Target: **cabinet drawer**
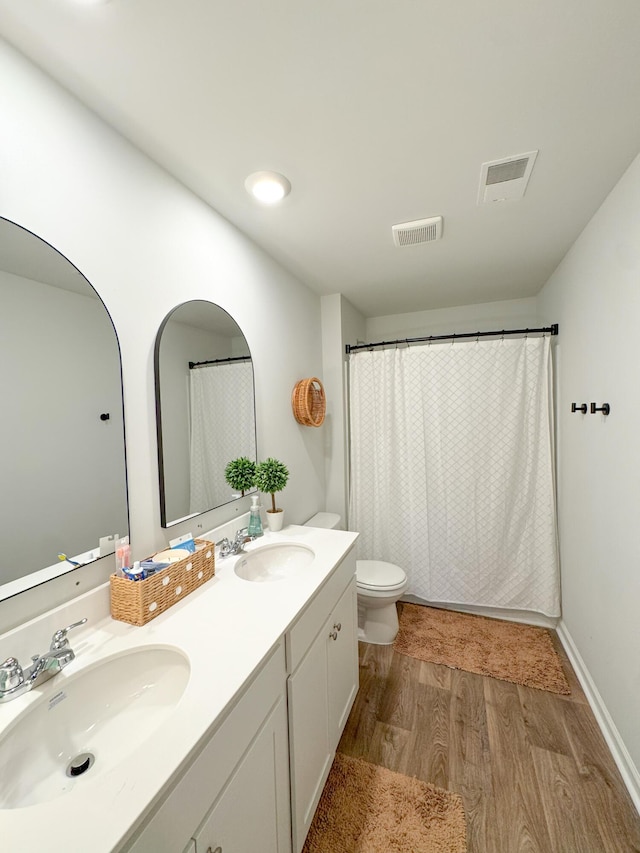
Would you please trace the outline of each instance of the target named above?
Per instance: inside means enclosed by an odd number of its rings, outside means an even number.
[[[286,636],[287,670],[290,674],[294,672],[326,621],[328,615],[351,581],[356,571],[356,560],[355,551],[351,550],[343,559],[312,600],[302,612],[299,617]]]

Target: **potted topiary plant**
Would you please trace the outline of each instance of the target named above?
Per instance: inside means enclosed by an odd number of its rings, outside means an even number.
[[[282,529],[284,518],[284,510],[276,507],[275,493],[283,490],[287,484],[289,472],[286,466],[280,461],[270,457],[256,465],[254,484],[260,492],[271,494],[272,504],[271,509],[267,509],[267,519],[270,530],[275,531]]]
[[[230,461],[227,465],[224,472],[226,481],[235,491],[240,491],[243,497],[246,491],[252,488],[255,484],[256,463],[247,457],[240,457]]]

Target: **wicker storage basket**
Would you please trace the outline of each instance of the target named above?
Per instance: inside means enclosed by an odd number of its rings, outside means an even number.
[[[138,626],[146,624],[214,576],[215,570],[215,544],[207,540],[195,539],[196,545],[203,545],[196,552],[141,581],[134,581],[114,575],[110,575],[111,611],[112,618]]]
[[[292,407],[295,419],[302,425],[318,427],[324,422],[326,409],[326,400],[323,386],[320,380],[315,377],[301,380],[294,386],[292,394]]]

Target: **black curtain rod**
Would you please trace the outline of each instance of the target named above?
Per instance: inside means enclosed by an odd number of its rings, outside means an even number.
[[[228,358],[211,360],[199,362],[189,362],[189,369],[193,369],[200,366],[205,366],[207,365],[246,361],[251,361],[251,356],[244,356],[242,357],[230,357]]]
[[[538,333],[547,333],[551,335],[558,335],[558,324],[554,324],[548,327],[489,331],[480,331],[465,333],[454,333],[443,335],[435,335],[423,337],[409,338],[371,343],[352,345],[347,344],[345,348],[347,354],[357,351],[379,347],[390,346],[401,344],[421,343],[434,341],[453,340],[467,338],[476,338],[488,336],[524,335]]]

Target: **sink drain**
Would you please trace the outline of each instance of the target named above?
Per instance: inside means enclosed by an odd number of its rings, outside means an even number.
[[[70,777],[76,777],[85,773],[95,763],[95,758],[93,754],[89,753],[81,753],[70,761],[66,770],[66,775]]]

